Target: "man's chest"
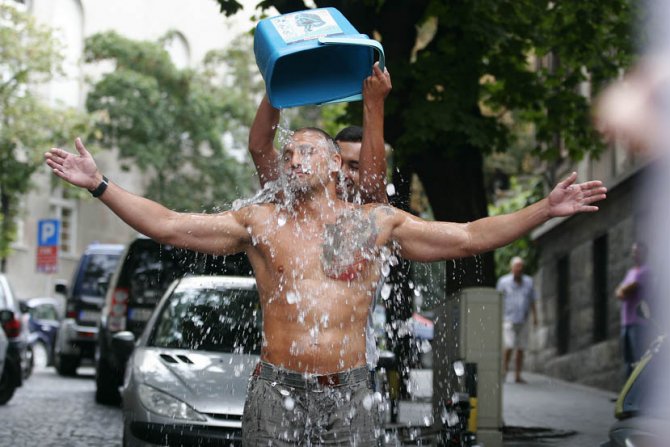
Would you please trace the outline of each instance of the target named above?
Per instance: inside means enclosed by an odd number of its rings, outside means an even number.
[[[266,226],[255,238],[254,247],[261,255],[267,265],[276,272],[294,276],[308,273],[312,277],[318,273],[330,278],[349,281],[368,275],[371,267],[378,257],[378,251],[375,245],[376,234],[371,226],[356,220],[339,218],[328,221],[311,222],[307,225],[288,220],[281,225]]]

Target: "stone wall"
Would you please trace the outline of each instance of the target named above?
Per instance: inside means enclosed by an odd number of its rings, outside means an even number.
[[[592,214],[583,214],[551,224],[535,232],[533,236],[540,249],[539,269],[535,276],[538,295],[539,326],[532,331],[530,345],[526,357],[526,365],[528,369],[563,379],[614,391],[618,390],[623,382],[621,355],[619,349],[619,304],[614,294],[614,290],[631,264],[629,253],[631,244],[634,240],[638,223],[634,216],[635,189],[642,170],[638,171],[610,186],[607,200],[601,204],[599,212]],[[595,239],[607,234],[607,297],[606,336],[605,340],[595,340],[594,335],[594,278],[593,245]],[[567,307],[558,307],[559,260],[567,256],[568,262],[568,294]],[[558,344],[558,334],[559,314],[568,322],[567,352],[559,355]]]

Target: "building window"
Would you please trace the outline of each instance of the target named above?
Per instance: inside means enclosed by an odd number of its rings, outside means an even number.
[[[608,335],[608,283],[607,279],[608,275],[608,237],[606,233],[594,240],[593,245],[593,341],[596,343],[607,339]]]
[[[50,216],[60,220],[60,243],[59,250],[60,254],[65,254],[74,255],[76,252],[76,200],[68,198],[68,193],[63,191],[62,187],[59,187],[61,193],[55,192],[54,197],[51,198],[50,209]],[[57,197],[59,195],[62,197]]]
[[[565,354],[569,351],[570,329],[570,313],[569,290],[569,256],[567,255],[559,259],[557,265],[557,310],[556,314],[557,318],[556,325],[557,349],[558,356]]]

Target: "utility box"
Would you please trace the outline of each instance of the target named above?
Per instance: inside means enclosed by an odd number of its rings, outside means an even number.
[[[476,363],[476,378],[477,398],[476,405],[477,439],[485,442],[486,447],[502,447],[502,319],[503,306],[501,294],[495,288],[467,288],[447,299],[446,304],[435,309],[434,334],[433,412],[436,423],[441,424],[444,403],[454,392],[463,391],[466,378],[456,376],[453,365],[457,360],[465,364]]]

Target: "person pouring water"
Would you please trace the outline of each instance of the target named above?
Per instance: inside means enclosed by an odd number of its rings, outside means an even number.
[[[471,256],[506,245],[551,218],[598,210],[594,203],[606,198],[606,189],[599,180],[576,184],[576,172],[558,184],[546,198],[514,213],[484,218],[468,223],[427,221],[385,204],[358,205],[340,200],[335,190],[342,160],[337,146],[327,133],[314,127],[296,130],[280,151],[283,198],[273,203],[257,204],[219,213],[183,213],[170,210],[158,203],[129,192],[103,175],[80,139],[75,140],[76,154],[54,147],[45,154],[46,163],[54,174],[71,184],[86,189],[135,230],[163,244],[218,255],[245,252],[251,262],[257,282],[263,315],[263,337],[261,360],[251,379],[243,419],[243,434],[245,445],[267,444],[282,445],[333,443],[344,445],[377,445],[382,437],[377,403],[367,385],[369,376],[366,364],[366,327],[370,299],[377,285],[382,263],[389,261],[392,251],[409,260],[427,262]]]

